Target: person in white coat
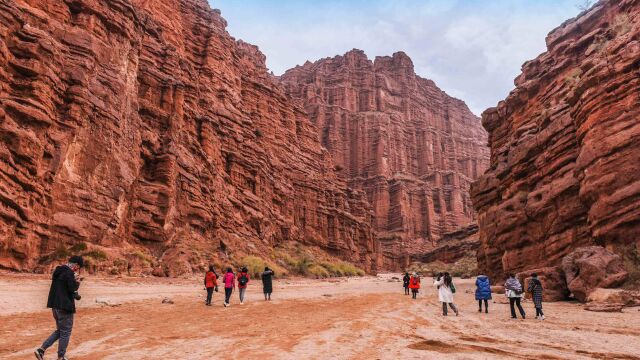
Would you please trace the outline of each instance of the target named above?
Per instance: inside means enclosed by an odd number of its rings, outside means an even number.
[[[451,275],[447,272],[443,273],[440,273],[434,283],[438,290],[439,300],[442,304],[443,310],[443,316],[448,316],[448,311],[447,304],[455,313],[457,317],[459,313],[454,303],[453,296],[455,292],[455,287],[453,283]]]

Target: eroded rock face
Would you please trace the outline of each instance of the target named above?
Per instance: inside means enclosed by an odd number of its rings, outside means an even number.
[[[300,107],[295,107],[266,69],[263,56],[254,46],[233,39],[225,30],[226,22],[202,0],[73,0],[0,0],[0,267],[29,270],[37,266],[40,256],[57,248],[83,242],[111,249],[121,249],[124,258],[140,248],[163,262],[155,271],[173,276],[207,264],[208,259],[255,253],[267,256],[278,242],[293,240],[321,248],[370,270],[375,269],[377,248],[371,228],[371,211],[363,192],[350,189],[336,176],[330,156],[317,139],[317,132]]]
[[[443,235],[470,224],[475,217],[468,191],[471,182],[483,173],[488,163],[488,151],[486,147],[486,134],[478,120],[462,101],[452,98],[442,91],[431,81],[416,76],[411,58],[401,52],[370,61],[362,50],[352,50],[344,55],[307,63],[287,71],[281,78],[289,94],[302,100],[307,112],[319,131],[318,138],[332,155],[340,174],[354,187],[365,191],[375,213],[375,225],[387,263],[396,264],[409,253],[418,253],[427,244],[434,246]]]
[[[524,64],[522,73],[516,80],[516,89],[495,108],[489,109],[483,114],[483,124],[488,131],[491,154],[490,168],[471,189],[479,220],[481,245],[478,255],[479,267],[494,276],[548,266],[559,266],[563,257],[575,249],[584,246],[601,245],[621,255],[639,250],[640,224],[640,105],[640,2],[633,0],[601,1],[590,10],[563,24],[547,36],[547,52]]]

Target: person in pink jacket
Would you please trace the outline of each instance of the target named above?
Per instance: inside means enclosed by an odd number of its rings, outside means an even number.
[[[235,288],[235,275],[233,272],[231,267],[228,267],[227,270],[226,274],[224,275],[223,280],[225,288],[225,300],[224,305],[225,307],[230,306],[230,300],[232,293]]]

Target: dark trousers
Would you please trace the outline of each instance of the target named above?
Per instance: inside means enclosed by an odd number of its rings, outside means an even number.
[[[485,312],[489,313],[488,312],[488,300],[486,299],[482,300],[478,300],[479,308],[479,312],[483,311],[482,310],[482,302],[484,301],[485,308]]]
[[[213,293],[214,289],[213,287],[207,287],[206,290],[207,291],[206,304],[209,305],[211,304],[212,298]]]
[[[544,316],[543,312],[541,307],[537,307],[535,308],[536,310],[536,316]]]
[[[457,309],[453,303],[448,303],[442,302],[443,310],[443,315],[447,316],[448,315],[448,311],[447,304],[449,305],[454,312],[455,313],[457,314],[458,313]]]
[[[521,316],[524,320],[525,316],[525,312],[522,306],[521,305],[521,298],[519,297],[513,297],[509,298],[510,303],[511,315],[512,318],[517,318],[516,312],[515,310],[515,306],[517,306]]]
[[[73,325],[74,314],[60,309],[51,309],[56,323],[56,329],[44,342],[41,347],[44,350],[50,347],[58,340],[58,358],[64,358],[69,343]]]
[[[412,291],[412,298],[415,299],[417,298],[418,290],[419,289],[411,289]]]
[[[230,299],[233,291],[233,288],[225,288],[225,301],[228,305],[230,303]]]
[[[409,289],[407,285],[406,287],[405,285],[404,290],[405,295],[409,295],[410,291],[409,293]]]

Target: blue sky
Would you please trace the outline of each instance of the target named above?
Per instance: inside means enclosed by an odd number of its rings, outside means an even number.
[[[353,48],[363,49],[371,59],[380,55],[389,55],[400,50],[405,51],[413,60],[417,74],[435,81],[437,85],[451,95],[463,99],[477,115],[487,107],[494,106],[513,89],[513,79],[519,74],[522,63],[545,51],[545,38],[548,32],[579,13],[578,5],[585,0],[336,0],[209,0],[212,7],[220,9],[228,24],[227,29],[232,36],[257,45],[267,57],[267,66],[278,76],[288,69],[306,61],[343,54]]]

